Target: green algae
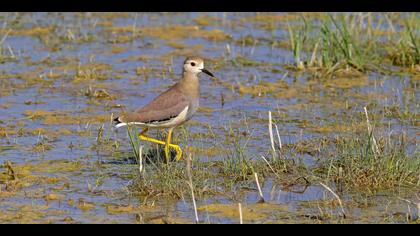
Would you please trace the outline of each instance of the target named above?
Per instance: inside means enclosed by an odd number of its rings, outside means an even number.
[[[110,120],[110,115],[105,115],[83,116],[84,115],[76,116],[72,116],[68,114],[70,112],[60,111],[56,111],[54,112],[42,110],[27,110],[23,113],[30,119],[38,119],[42,120],[44,125],[66,125],[86,123],[94,123],[96,122],[101,123],[106,122]]]

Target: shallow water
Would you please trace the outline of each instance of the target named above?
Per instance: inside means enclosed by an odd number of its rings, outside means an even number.
[[[254,13],[139,13],[115,14],[29,13],[25,14],[1,13],[0,20],[5,29],[12,29],[2,44],[4,54],[10,55],[12,50],[15,59],[0,63],[0,127],[6,130],[0,137],[0,153],[0,163],[9,161],[16,165],[46,165],[37,171],[30,171],[30,175],[57,178],[59,181],[35,181],[12,196],[0,195],[0,210],[8,214],[0,218],[1,223],[23,222],[130,223],[142,222],[163,223],[161,215],[169,216],[169,223],[193,222],[194,215],[189,196],[183,201],[157,202],[154,206],[147,207],[129,193],[130,175],[139,168],[126,158],[132,154],[125,130],[108,130],[111,113],[119,114],[121,105],[131,110],[146,104],[178,80],[185,55],[200,54],[206,58],[206,67],[219,78],[221,84],[201,74],[201,109],[185,127],[193,137],[180,146],[193,146],[200,150],[214,146],[223,150],[233,151],[233,145],[223,142],[231,126],[236,133],[247,132],[249,141],[241,140],[242,146],[246,143],[248,158],[258,158],[269,153],[270,143],[268,132],[268,111],[272,111],[284,145],[326,136],[349,135],[351,130],[335,128],[345,126],[348,122],[361,120],[364,106],[373,107],[368,111],[375,115],[380,109],[379,105],[404,107],[416,114],[418,107],[418,81],[409,76],[386,76],[369,72],[366,78],[356,78],[354,83],[347,85],[314,80],[306,73],[299,73],[286,69],[284,65],[293,63],[293,52],[284,48],[270,46],[272,40],[288,40],[287,28],[281,20],[273,30],[264,29],[259,21],[246,20]],[[262,186],[267,203],[283,208],[252,219],[244,219],[245,222],[311,222],[306,214],[318,214],[316,204],[306,208],[300,203],[333,198],[321,186],[309,186],[302,194],[285,191],[268,179]],[[412,143],[407,152],[416,153],[418,128],[415,123],[391,117],[382,117],[378,115],[374,121],[385,125],[396,134],[404,132]],[[104,124],[104,136],[120,142],[119,155],[100,146],[96,149],[98,129]],[[215,211],[201,210],[200,221],[216,223],[238,223],[238,217],[224,217]],[[168,25],[191,25],[201,31],[196,34],[169,32],[173,37],[166,37],[165,33],[152,31]],[[29,119],[27,111],[43,110],[53,112],[50,122],[42,118]],[[235,204],[225,197],[198,200],[199,208],[214,203]],[[250,190],[244,192],[242,203],[251,205],[258,200],[258,191]],[[199,151],[193,157],[205,161],[220,160],[227,157],[219,154],[207,155]],[[380,216],[365,217],[360,211],[361,207],[348,210],[361,217],[349,220],[375,222]],[[239,40],[245,36],[258,37],[259,43],[244,46]],[[113,98],[90,98],[93,92],[103,89]],[[48,166],[53,167],[76,162],[81,164],[74,168],[49,170]],[[38,152],[33,148],[39,142],[50,145],[50,150]],[[108,206],[129,205],[135,209],[111,211]],[[241,55],[250,62],[236,65],[230,61]],[[212,38],[206,34],[218,30],[229,36]],[[406,204],[394,203],[396,211],[407,212]],[[59,200],[45,200],[50,192],[62,196]],[[315,163],[314,157],[307,155],[302,157],[309,166]],[[194,19],[206,16],[213,17],[198,24]],[[35,28],[43,28],[47,32],[30,33]],[[125,33],[126,28],[139,30],[135,36],[132,32]],[[210,127],[215,136],[205,136]],[[221,93],[225,104],[221,106]],[[65,114],[53,119],[60,112]],[[45,129],[40,133],[33,129]],[[263,85],[255,90],[255,85]],[[379,207],[374,213],[384,209]],[[129,40],[118,36],[127,36]]]

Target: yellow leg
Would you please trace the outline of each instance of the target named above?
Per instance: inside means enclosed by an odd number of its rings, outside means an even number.
[[[146,128],[139,134],[139,138],[142,140],[151,142],[156,143],[161,145],[165,145],[165,156],[168,163],[170,158],[169,147],[171,147],[175,149],[177,153],[176,156],[176,160],[179,161],[182,157],[182,150],[179,145],[171,144],[170,142],[173,128],[170,129],[168,133],[168,136],[166,142],[148,137],[144,135],[148,130],[148,128]]]
[[[182,150],[179,145],[175,145],[171,146],[176,150],[177,153],[175,158],[177,162],[178,161],[182,158]]]

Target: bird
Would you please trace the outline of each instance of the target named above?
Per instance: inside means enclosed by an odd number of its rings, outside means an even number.
[[[135,125],[143,128],[139,135],[139,139],[166,146],[164,147],[166,162],[168,163],[170,159],[169,147],[175,149],[176,153],[175,161],[179,161],[182,157],[182,150],[179,145],[171,144],[171,137],[174,129],[191,119],[196,112],[199,106],[200,90],[199,79],[198,75],[202,72],[212,77],[216,77],[204,67],[204,61],[201,57],[195,56],[190,56],[185,59],[183,65],[182,76],[180,80],[158,96],[149,103],[133,112],[123,113],[114,119],[116,129],[128,125]],[[145,135],[150,128],[164,129],[168,129],[166,141],[156,140]]]

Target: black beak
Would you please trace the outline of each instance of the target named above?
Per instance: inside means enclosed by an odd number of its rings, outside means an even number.
[[[214,77],[214,75],[206,69],[204,68],[202,69],[201,70],[201,71],[208,75],[212,77]]]

